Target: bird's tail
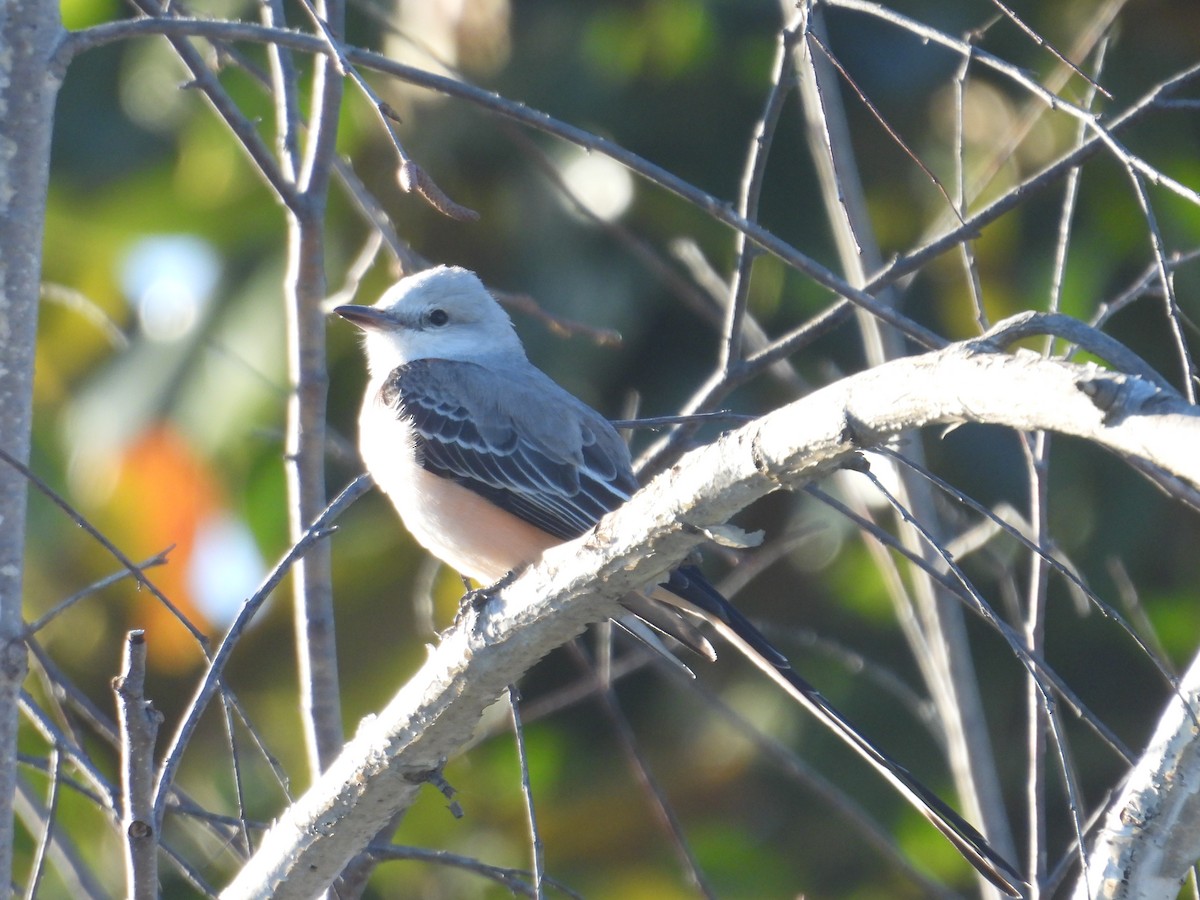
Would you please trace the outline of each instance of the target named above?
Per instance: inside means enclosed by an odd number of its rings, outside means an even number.
[[[872,744],[818,691],[795,671],[786,657],[770,643],[754,625],[731,604],[694,567],[686,566],[673,572],[669,580],[653,593],[654,597],[704,619],[895,786],[959,851],[990,882],[1011,897],[1022,897],[1025,883],[1015,868],[998,854],[981,834],[902,766]]]

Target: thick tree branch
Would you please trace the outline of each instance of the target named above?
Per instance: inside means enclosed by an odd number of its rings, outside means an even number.
[[[691,453],[582,538],[554,549],[478,611],[470,608],[445,635],[423,666],[378,716],[368,717],[324,776],[276,822],[256,854],[222,896],[229,898],[258,896],[309,897],[323,890],[391,817],[411,803],[423,783],[437,777],[445,760],[470,738],[483,710],[537,660],[593,623],[616,613],[618,597],[658,579],[703,540],[703,529],[721,523],[759,497],[781,488],[794,488],[823,475],[868,447],[904,430],[938,424],[982,421],[1023,430],[1054,430],[1088,439],[1121,455],[1146,457],[1186,482],[1200,485],[1200,413],[1176,396],[1135,377],[1045,359],[1032,353],[993,353],[985,342],[973,342],[894,362],[854,375],[759,419]]]
[[[1179,685],[1179,689],[1166,708],[1142,758],[1131,773],[1120,796],[1113,803],[1076,886],[1074,897],[1080,900],[1168,900],[1178,896],[1182,883],[1200,854],[1200,740],[1200,656],[1195,658]]]

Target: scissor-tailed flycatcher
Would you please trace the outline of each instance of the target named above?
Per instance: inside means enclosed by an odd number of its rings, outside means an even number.
[[[460,268],[440,267],[399,280],[374,306],[339,306],[335,312],[364,330],[370,378],[359,421],[361,454],[373,478],[394,504],[409,532],[430,552],[461,573],[487,586],[537,560],[545,549],[584,534],[606,513],[625,503],[638,488],[626,446],[607,420],[555,383],[529,362],[509,317],[473,273]],[[1011,896],[1020,897],[1021,876],[968,823],[903,768],[864,738],[694,567],[683,566],[652,592],[669,624],[678,610],[709,623],[888,779],[983,875]],[[632,610],[662,627],[646,597],[629,597]]]

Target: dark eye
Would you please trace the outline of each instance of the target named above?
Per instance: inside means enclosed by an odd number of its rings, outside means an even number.
[[[449,320],[449,315],[444,309],[436,308],[427,313],[427,320],[429,324],[436,327],[440,327],[446,325]]]

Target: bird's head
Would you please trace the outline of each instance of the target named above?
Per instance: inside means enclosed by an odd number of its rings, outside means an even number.
[[[403,278],[387,290],[374,306],[343,305],[333,311],[363,330],[368,364],[373,376],[385,375],[397,367],[419,359],[437,358],[469,361],[491,356],[524,356],[524,351],[510,318],[474,273],[459,267],[440,266]]]

